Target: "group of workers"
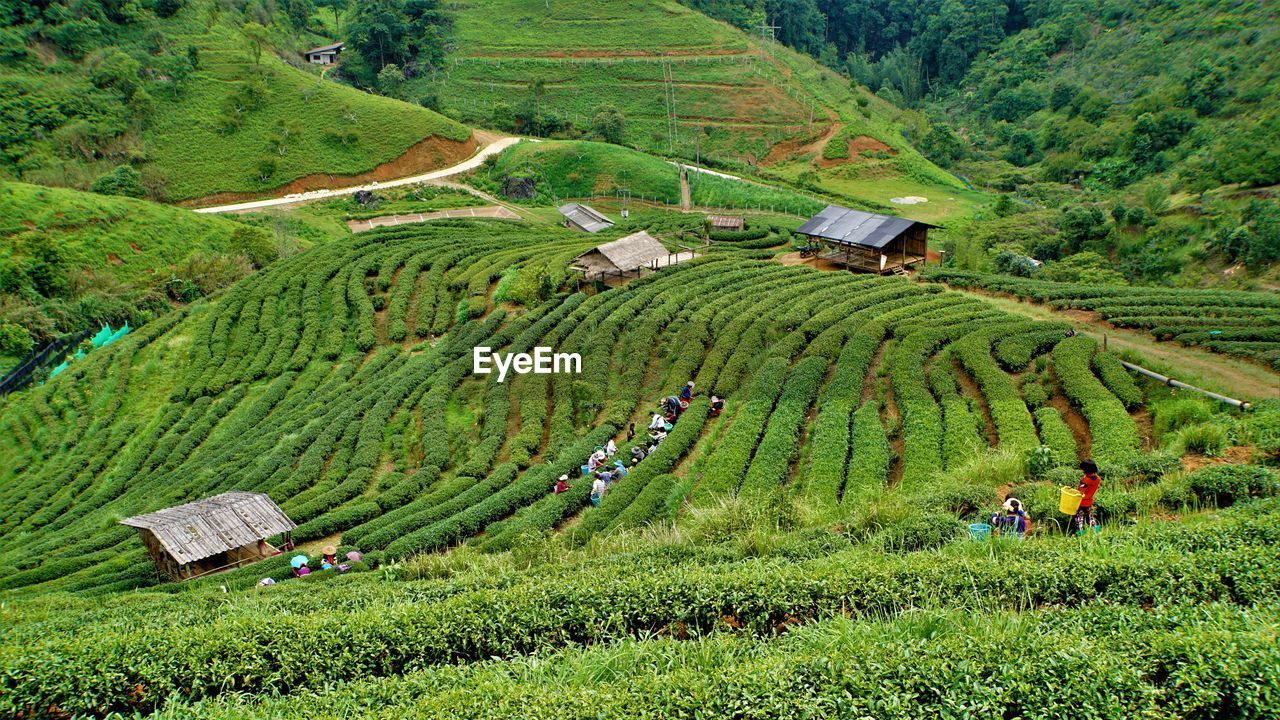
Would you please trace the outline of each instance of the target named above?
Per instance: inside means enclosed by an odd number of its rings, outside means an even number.
[[[607,444],[596,448],[582,467],[583,477],[594,476],[590,498],[593,505],[598,506],[611,485],[625,476],[643,459],[654,452],[689,406],[694,394],[695,381],[688,381],[676,395],[668,396],[659,402],[659,411],[653,414],[647,428],[649,441],[636,443],[630,450],[630,468],[616,456],[618,449],[614,440],[610,439]],[[569,475],[560,475],[551,492],[558,495],[571,489]],[[712,417],[719,415],[724,409],[724,401],[713,395],[711,399],[710,413]],[[635,423],[628,426],[627,443],[635,439]]]
[[[604,493],[612,483],[628,474],[629,470],[620,459],[615,458],[618,447],[612,438],[606,444],[595,449],[582,467],[583,477],[595,476],[592,488],[591,498],[593,505],[598,505]],[[552,493],[557,495],[568,491],[572,486],[569,482],[569,476],[565,474],[560,476],[552,489]]]
[[[332,545],[322,547],[318,570],[326,570],[335,569],[340,573],[350,570],[353,563],[362,562],[362,555],[357,551],[351,551],[345,554],[346,562],[340,563],[336,555],[338,549]],[[290,561],[294,577],[304,577],[311,574],[314,570],[310,567],[311,559],[305,554],[297,554]],[[259,585],[270,585],[276,582],[270,578],[264,578],[259,581]]]
[[[1089,529],[1097,533],[1098,523],[1094,507],[1095,496],[1101,481],[1097,464],[1091,459],[1086,459],[1079,464],[1083,475],[1076,488],[1081,495],[1080,505],[1071,520],[1071,526],[1077,535],[1084,535]],[[1023,539],[1031,528],[1030,518],[1021,501],[1011,495],[1005,501],[1000,511],[990,517],[990,524],[993,532],[1002,535],[1012,535]]]

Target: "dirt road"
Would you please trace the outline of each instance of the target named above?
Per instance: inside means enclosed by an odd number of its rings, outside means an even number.
[[[353,233],[359,233],[378,227],[420,223],[438,219],[457,218],[494,218],[518,220],[522,218],[518,214],[503,206],[487,206],[483,207],[458,208],[428,213],[416,213],[397,215],[389,215],[360,220],[350,220],[346,223]]]
[[[522,141],[522,138],[487,136],[490,141],[468,159],[452,166],[424,174],[358,186],[319,190],[289,195],[283,197],[196,209],[195,212],[209,214],[242,212],[303,203],[321,199],[351,195],[362,190],[374,190],[407,185],[420,184],[464,173],[477,168],[489,157],[497,154],[509,147]]]

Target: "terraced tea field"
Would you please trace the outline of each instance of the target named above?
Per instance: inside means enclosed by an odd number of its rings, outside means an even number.
[[[1160,340],[1173,340],[1184,345],[1197,345],[1215,352],[1248,358],[1280,370],[1280,295],[1263,292],[1081,285],[958,271],[930,271],[927,278],[961,288],[974,288],[997,293],[1004,293],[1046,304],[1054,309],[1075,309],[1092,311],[1115,327],[1139,329]]]
[[[561,230],[531,232],[505,223],[447,224],[380,230],[313,250],[269,267],[218,299],[148,325],[101,358],[82,363],[42,389],[7,401],[0,444],[4,456],[3,587],[104,591],[153,584],[154,577],[131,530],[113,524],[122,517],[230,489],[267,491],[299,525],[296,540],[342,536],[344,543],[392,557],[445,548],[475,536],[485,549],[506,549],[527,533],[549,533],[571,518],[575,543],[603,531],[671,518],[687,500],[697,508],[722,497],[797,494],[824,508],[896,488],[917,490],[993,443],[1015,454],[1051,442],[1065,465],[1076,460],[1077,447],[1050,406],[1032,415],[1013,376],[1049,350],[1064,395],[1081,407],[1090,427],[1108,427],[1092,447],[1101,462],[1118,469],[1137,451],[1139,435],[1125,407],[1141,400],[1127,374],[1091,371],[1094,347],[1081,339],[1063,341],[1065,327],[1017,319],[973,298],[897,279],[824,273],[751,259],[752,251],[732,248],[606,292],[560,294],[526,308],[502,301],[524,273],[550,273],[552,286],[562,284],[565,263],[593,241]],[[587,509],[588,482],[553,497],[546,492],[557,475],[576,470],[593,448],[640,421],[657,400],[692,377],[701,393],[674,433],[596,508]],[[540,345],[583,355],[581,376],[525,376],[500,384],[470,373],[472,346],[519,352]],[[730,398],[729,413],[707,418],[708,393]]]
[[[485,664],[537,652],[594,663],[593,643],[644,656],[682,651],[668,644],[719,630],[746,634],[709,640],[721,653],[760,653],[759,662],[803,663],[804,647],[758,641],[804,622],[806,633],[864,632],[905,606],[929,609],[954,628],[963,609],[1033,628],[1047,644],[1074,642],[1073,623],[1131,628],[1068,664],[1108,663],[1144,673],[1142,703],[1174,694],[1182,676],[1151,670],[1182,656],[1170,648],[1211,631],[1238,642],[1207,651],[1232,662],[1257,663],[1266,620],[1232,607],[1275,601],[1274,504],[1255,504],[1193,525],[1127,527],[1141,506],[1166,512],[1275,494],[1278,476],[1265,468],[1211,467],[1179,480],[1176,457],[1143,450],[1150,439],[1138,420],[1148,394],[1109,356],[1062,324],[1030,321],[940,285],[783,266],[767,258],[784,233],[727,238],[704,257],[613,288],[577,290],[564,265],[600,238],[497,221],[445,221],[437,224],[378,229],[280,260],[217,297],[150,323],[41,387],[4,399],[0,419],[0,585],[7,636],[0,658],[0,714],[36,717],[160,710],[160,717],[275,717],[351,706],[357,685],[330,686],[330,675],[363,679],[395,715],[405,704],[467,697],[481,716],[502,704],[489,690],[450,685],[487,677]],[[380,571],[291,579],[285,555],[191,582],[160,585],[140,542],[119,519],[232,489],[267,492],[298,524],[294,540],[358,550]],[[698,393],[668,436],[595,504],[577,467],[612,438],[629,457],[628,424],[643,428],[655,403],[691,378]],[[1056,483],[1073,482],[1075,460],[1090,454],[1109,478],[1097,499],[1109,548],[1075,573],[1081,540],[1055,532]],[[968,522],[998,503],[997,483],[1010,483],[1048,533],[1034,543],[983,546],[951,542]],[[475,346],[516,353],[541,345],[583,356],[581,375],[518,375],[502,383],[470,371]],[[1101,610],[1024,611],[1092,601],[1134,609],[1199,602],[1193,621],[1136,625]],[[685,714],[657,696],[635,701],[630,691],[582,695],[588,707],[628,702]],[[875,652],[905,653],[911,625],[889,618],[896,635],[875,639]],[[314,690],[316,705],[282,706],[268,696]],[[1132,654],[1127,640],[1169,642],[1169,654]],[[1246,431],[1263,448],[1275,408]],[[869,673],[862,679],[905,693],[904,679]],[[711,393],[728,399],[723,415],[708,413]],[[567,493],[549,492],[562,472],[574,478]],[[526,702],[559,709],[562,700],[533,694]],[[1027,681],[1054,684],[1061,667]],[[262,576],[282,581],[278,587],[253,589]],[[444,673],[428,691],[421,673]]]

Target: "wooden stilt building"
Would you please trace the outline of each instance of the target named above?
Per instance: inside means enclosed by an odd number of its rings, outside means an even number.
[[[807,236],[810,242],[823,246],[824,250],[819,257],[854,270],[883,273],[904,273],[906,268],[927,262],[927,234],[929,229],[938,226],[916,220],[869,213],[833,205],[829,205],[799,228],[798,232]]]

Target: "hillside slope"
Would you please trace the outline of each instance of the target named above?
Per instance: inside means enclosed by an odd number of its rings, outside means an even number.
[[[188,0],[167,18],[142,9],[128,19],[103,18],[89,31],[65,21],[58,25],[60,3],[13,26],[16,42],[0,60],[0,83],[6,99],[0,107],[0,129],[7,139],[0,170],[11,177],[44,184],[84,188],[117,165],[130,164],[141,170],[146,191],[156,199],[176,201],[223,193],[260,193],[309,176],[348,175],[371,171],[410,152],[404,174],[432,169],[464,158],[473,150],[469,129],[424,108],[362,92],[322,79],[294,54],[298,40],[282,21],[271,24],[268,37],[252,44],[241,28],[251,17],[243,10],[225,10],[210,0]]]
[[[605,3],[571,0],[546,4],[538,0],[459,3],[456,12],[457,39],[445,73],[419,82],[439,95],[444,107],[470,123],[548,135],[591,132],[598,107],[616,107],[626,119],[621,142],[649,152],[739,166],[767,163],[858,118],[867,123],[857,134],[869,134],[899,150],[889,163],[891,174],[911,175],[931,184],[952,185],[958,181],[934,167],[901,138],[896,109],[883,102],[871,102],[864,117],[855,111],[855,98],[866,96],[811,60],[772,43],[762,44],[735,28],[709,18],[671,0],[633,0]]]
[[[170,309],[172,300],[192,298],[234,282],[275,259],[277,251],[263,230],[230,218],[207,216],[146,201],[3,181],[0,185],[0,308],[0,320],[24,327],[40,343],[59,335],[111,323],[116,327],[129,320],[134,326]]]

